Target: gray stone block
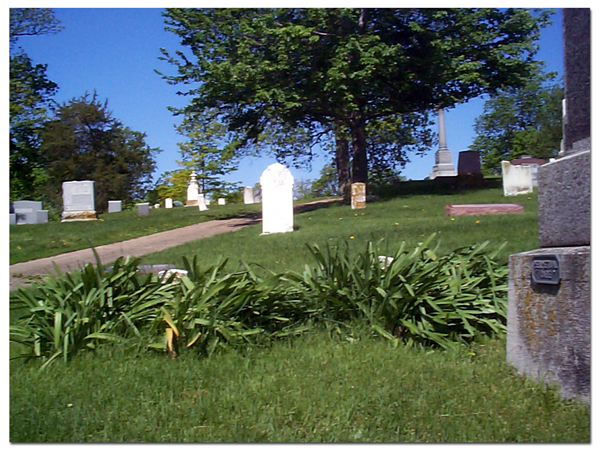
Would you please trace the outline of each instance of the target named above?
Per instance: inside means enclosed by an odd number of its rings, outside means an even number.
[[[112,201],[108,201],[108,213],[112,213],[121,212],[122,210],[122,201],[120,200],[116,200]]]
[[[577,397],[590,402],[590,348],[591,344],[590,327],[591,322],[590,313],[591,292],[590,287],[590,246],[579,247],[540,249],[509,256],[509,263],[507,361],[516,367],[519,372],[539,380],[557,384],[565,397]],[[560,281],[558,285],[546,284],[537,284],[532,281],[532,262],[535,257],[547,257],[554,254],[559,262],[560,272]]]
[[[36,222],[34,223],[40,224],[44,223],[48,223],[48,210],[40,210],[36,211]]]
[[[138,216],[148,216],[150,213],[150,208],[149,203],[139,203],[138,205],[137,203],[138,212]]]
[[[590,194],[591,186],[591,172],[590,151],[586,151],[567,156],[541,166],[538,172],[539,245],[543,248],[550,247],[579,246],[590,245],[591,219],[591,198]]]

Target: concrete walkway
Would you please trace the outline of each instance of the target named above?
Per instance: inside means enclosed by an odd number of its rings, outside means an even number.
[[[106,264],[114,261],[121,256],[130,256],[137,257],[215,235],[235,231],[247,226],[260,223],[260,212],[241,217],[205,222],[120,242],[94,247],[102,263]],[[10,265],[10,289],[12,290],[22,285],[26,285],[31,277],[42,275],[55,272],[54,263],[63,272],[77,269],[89,263],[95,264],[96,260],[92,249],[85,249],[49,257]],[[294,208],[295,212],[299,212],[342,200],[339,199],[327,199],[298,205]]]

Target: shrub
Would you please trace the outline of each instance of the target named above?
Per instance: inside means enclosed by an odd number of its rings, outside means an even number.
[[[218,347],[228,347],[243,344],[253,344],[292,334],[297,334],[307,329],[305,322],[308,317],[308,312],[298,295],[293,295],[290,288],[281,284],[282,277],[269,271],[264,278],[258,276],[250,266],[244,264],[242,270],[234,273],[225,273],[226,260],[220,261],[206,270],[200,270],[196,256],[191,262],[183,257],[184,266],[188,273],[188,277],[182,277],[177,293],[164,304],[158,317],[152,327],[165,337],[151,345],[155,348],[168,349],[172,354],[176,354],[184,347],[197,347],[201,353],[210,354]]]
[[[453,347],[459,341],[470,341],[480,334],[497,334],[505,332],[507,267],[499,265],[495,258],[502,248],[488,255],[483,252],[488,243],[457,249],[447,255],[439,256],[428,246],[436,234],[432,235],[411,252],[404,251],[404,243],[392,258],[381,254],[380,247],[370,242],[366,244],[364,251],[352,258],[347,243],[343,250],[329,245],[323,250],[316,245],[309,246],[317,264],[312,267],[307,265],[302,274],[289,274],[288,278],[303,288],[308,301],[316,302],[316,307],[324,319],[345,322],[367,319],[375,331],[387,338],[396,341],[400,338],[407,343],[433,344],[446,348]]]
[[[97,265],[88,264],[78,271],[63,274],[55,265],[57,274],[47,276],[40,282],[11,294],[11,308],[19,317],[10,328],[11,341],[21,344],[26,350],[19,356],[26,357],[48,357],[46,364],[61,356],[66,361],[82,348],[94,348],[99,340],[120,340],[132,334],[139,335],[140,329],[155,318],[157,308],[173,295],[174,285],[164,284],[151,274],[141,278],[137,271],[140,259],[125,259],[121,257],[108,270],[103,266],[96,255]]]
[[[402,341],[412,345],[433,345],[449,348],[483,335],[499,334],[505,332],[507,267],[499,265],[495,258],[501,248],[489,254],[484,253],[487,243],[457,250],[439,257],[429,245],[434,234],[412,251],[405,251],[404,243],[392,257],[381,254],[380,245],[368,242],[363,251],[353,256],[348,247],[328,246],[323,250],[316,245],[308,245],[316,263],[300,273],[290,271],[279,274],[263,269],[264,276],[245,263],[237,272],[225,273],[227,259],[201,271],[196,257],[191,261],[182,259],[187,275],[177,279],[175,274],[165,280],[153,274],[141,276],[138,272],[139,259],[119,259],[107,270],[98,259],[96,267],[90,264],[75,272],[50,276],[28,288],[11,295],[11,308],[20,316],[10,327],[11,340],[26,347],[22,356],[46,358],[44,366],[60,356],[66,361],[82,348],[94,348],[99,342],[125,340],[135,337],[140,342],[150,342],[149,347],[164,350],[176,355],[184,348],[193,348],[202,354],[211,354],[218,348],[266,343],[278,338],[303,333],[316,324],[343,324],[351,327],[366,324],[374,331],[397,344]]]

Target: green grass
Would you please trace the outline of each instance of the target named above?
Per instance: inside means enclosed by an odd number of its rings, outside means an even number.
[[[77,250],[122,241],[207,221],[225,218],[247,213],[260,211],[260,204],[249,205],[232,204],[211,207],[209,211],[200,212],[197,207],[182,207],[170,209],[151,209],[150,216],[138,217],[137,209],[128,210],[117,213],[99,215],[99,220],[84,222],[50,222],[45,224],[27,225],[15,225],[10,227],[10,264],[42,258]]]
[[[158,353],[114,345],[101,346],[94,352],[81,352],[67,364],[59,361],[39,372],[40,362],[10,362],[10,441],[15,442],[521,442],[590,442],[590,407],[573,400],[562,399],[553,388],[518,375],[506,362],[503,339],[482,341],[454,352],[403,347],[392,348],[389,342],[363,331],[344,329],[338,332],[315,331],[302,337],[277,342],[269,347],[256,346],[202,358],[188,351],[175,360]],[[262,237],[260,224],[144,257],[143,263],[172,263],[180,266],[183,254],[191,259],[196,255],[207,268],[221,256],[230,258],[233,269],[239,260],[259,263],[278,272],[288,269],[299,270],[312,259],[305,243],[348,243],[356,249],[363,248],[366,241],[384,238],[392,253],[403,240],[410,249],[433,232],[439,232],[440,253],[489,240],[493,249],[505,241],[509,242],[501,256],[506,261],[509,254],[537,248],[537,195],[504,198],[500,190],[486,190],[450,195],[411,195],[369,204],[366,209],[353,211],[347,206],[335,205],[295,215],[296,232]],[[509,215],[445,217],[444,206],[450,203],[506,203],[523,203],[526,213]],[[164,222],[181,226],[199,218],[195,207],[168,211],[152,211],[150,218],[165,214]],[[94,226],[101,227],[115,218],[115,228],[129,228],[113,214]],[[73,227],[73,238],[81,239],[90,222]],[[130,227],[145,223],[132,213]],[[65,224],[57,224],[64,239]]]
[[[348,206],[336,204],[323,208],[294,215],[295,231],[291,233],[261,236],[261,225],[250,226],[236,232],[191,242],[186,244],[142,257],[142,263],[166,263],[181,266],[181,256],[186,255],[189,259],[195,255],[208,266],[221,256],[230,259],[229,267],[233,270],[237,267],[238,261],[253,262],[278,271],[284,269],[301,270],[311,258],[306,243],[339,244],[345,241],[353,248],[362,249],[366,241],[384,239],[392,254],[404,240],[411,249],[433,232],[439,233],[440,252],[446,253],[459,247],[490,241],[490,248],[496,248],[506,241],[507,245],[500,256],[501,260],[508,261],[508,255],[538,248],[537,208],[537,195],[505,197],[500,189],[467,192],[451,195],[410,195],[386,201],[369,203],[365,209],[353,210]],[[518,203],[524,205],[525,213],[502,215],[458,216],[453,218],[445,216],[445,205],[462,203]]]
[[[505,364],[504,341],[485,341],[455,353],[400,347],[392,350],[387,342],[360,334],[331,336],[321,332],[275,344],[271,348],[249,349],[246,353],[232,352],[201,360],[189,354],[175,360],[120,347],[106,347],[94,354],[85,354],[68,364],[58,363],[49,370],[40,372],[33,367],[12,363],[10,379],[10,441],[15,442],[481,442],[590,442],[590,409],[578,402],[560,399],[552,388],[525,380]]]

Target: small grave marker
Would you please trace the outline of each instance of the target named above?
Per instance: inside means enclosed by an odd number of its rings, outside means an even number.
[[[366,207],[366,187],[365,183],[352,183],[351,188],[351,209],[362,209]]]
[[[513,165],[507,161],[502,161],[502,174],[504,193],[505,196],[511,196],[532,193],[533,191],[533,186],[531,170],[531,166]]]
[[[148,216],[150,213],[150,207],[149,203],[139,203],[138,205],[137,203],[138,211],[138,216]]]
[[[114,201],[108,201],[108,213],[122,212],[122,204],[121,200],[118,200]]]

